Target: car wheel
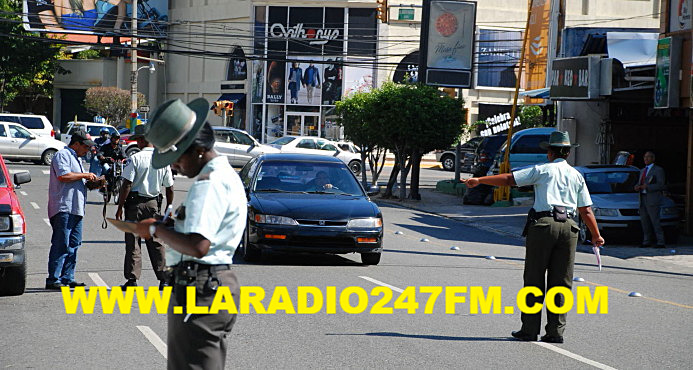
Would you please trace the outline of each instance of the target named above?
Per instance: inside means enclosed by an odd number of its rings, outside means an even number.
[[[41,160],[43,164],[50,166],[52,162],[54,156],[57,151],[53,149],[49,149],[45,151],[42,156],[42,160]]]
[[[258,247],[252,246],[249,242],[249,224],[247,224],[244,234],[243,243],[243,259],[247,262],[257,262],[261,260],[262,256],[262,252]]]
[[[356,175],[358,175],[361,173],[362,169],[362,165],[360,161],[358,160],[352,160],[349,164],[348,166],[351,171]]]
[[[578,242],[581,244],[591,244],[590,240],[592,239],[591,234],[586,225],[582,220],[579,220],[578,223],[579,230],[578,233]]]
[[[126,154],[129,158],[130,157],[135,154],[141,151],[140,150],[138,147],[134,146],[126,150]]]
[[[361,253],[361,258],[362,264],[367,265],[376,265],[380,262],[381,256],[381,252],[376,252],[378,253]]]
[[[20,295],[24,294],[26,282],[26,258],[24,264],[20,266],[11,267],[7,267],[3,269],[0,269],[0,295],[5,296]]]
[[[444,155],[441,159],[441,163],[444,170],[449,171],[453,171],[455,167],[454,160],[454,156],[452,155]]]

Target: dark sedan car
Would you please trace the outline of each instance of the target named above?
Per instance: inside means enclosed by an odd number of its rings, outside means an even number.
[[[242,250],[244,259],[251,261],[258,260],[263,250],[291,252],[310,252],[335,254],[360,253],[363,264],[374,265],[379,263],[382,249],[383,227],[382,214],[377,206],[369,199],[368,195],[344,162],[334,157],[304,154],[266,154],[253,159],[246,164],[240,173],[248,198],[248,220]]]

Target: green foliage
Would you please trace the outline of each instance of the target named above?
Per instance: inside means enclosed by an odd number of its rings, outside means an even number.
[[[519,118],[521,123],[525,128],[538,127],[542,127],[544,126],[542,109],[538,106],[522,106],[519,112]]]
[[[60,53],[60,47],[43,41],[38,34],[28,32],[24,30],[19,16],[14,14],[22,14],[22,5],[20,1],[12,0],[0,0],[0,17],[5,18],[0,21],[0,34],[11,35],[0,37],[0,109],[20,95],[36,99],[39,96],[52,96],[52,85],[53,77],[56,72],[67,73],[57,65]]]
[[[128,90],[119,89],[116,87],[95,87],[87,89],[84,103],[84,107],[88,110],[105,118],[109,124],[116,126],[124,121],[128,116],[130,112],[131,96]],[[144,95],[138,92],[138,106],[146,105],[146,99]]]
[[[94,59],[98,59],[102,57],[101,53],[99,50],[93,49],[87,49],[74,54],[74,59],[81,59],[85,60]]]

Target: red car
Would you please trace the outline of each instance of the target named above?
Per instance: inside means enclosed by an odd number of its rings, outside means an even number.
[[[25,217],[15,191],[15,187],[31,181],[30,172],[23,172],[14,174],[14,186],[10,179],[9,172],[1,155],[0,157],[0,295],[20,295],[24,293],[26,282],[26,271],[27,267],[24,247],[25,243],[26,229]]]

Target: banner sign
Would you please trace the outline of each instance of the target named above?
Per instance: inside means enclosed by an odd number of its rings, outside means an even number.
[[[488,136],[507,132],[511,118],[512,105],[489,104],[479,103],[478,110],[479,108],[478,119],[479,120],[487,122],[484,128],[480,127],[478,132],[480,136]],[[516,116],[513,126],[515,128],[521,125],[520,118]]]
[[[471,75],[473,59],[476,10],[476,2],[444,0],[432,0],[423,3],[429,7],[426,11],[425,23],[422,27],[421,49],[426,51],[424,55],[426,70],[425,82],[429,85],[466,88],[471,88]]]
[[[552,100],[578,100],[597,99],[600,94],[600,56],[583,56],[585,57],[563,58],[555,59],[552,66],[551,77],[550,95]]]
[[[680,39],[668,37],[658,40],[657,51],[657,58],[655,75],[654,108],[670,108],[679,106],[679,77],[681,44]]]
[[[547,75],[549,46],[549,33],[551,13],[551,0],[533,0],[530,17],[528,33],[528,41],[525,66],[525,90],[533,90],[545,88]],[[543,103],[543,99],[536,99],[525,97],[525,104]]]
[[[520,50],[522,46],[522,32],[511,30],[487,29],[480,28],[478,36],[478,56],[476,86],[515,88],[517,77],[516,66],[520,58]]]
[[[693,21],[691,15],[693,11],[693,0],[669,0],[670,8],[669,31],[674,32],[693,29]]]

